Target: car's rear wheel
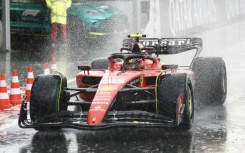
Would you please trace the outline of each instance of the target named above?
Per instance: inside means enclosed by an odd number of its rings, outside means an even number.
[[[35,80],[32,87],[30,99],[30,115],[31,119],[34,124],[37,123],[37,124],[43,122],[43,119],[48,116],[52,114],[54,114],[61,111],[66,111],[67,109],[66,100],[67,102],[66,93],[65,94],[64,89],[67,85],[67,83],[66,78],[60,75],[39,75]],[[60,129],[58,128],[51,128],[41,127],[39,128],[34,128],[37,130],[41,130],[39,131],[54,129]]]
[[[97,58],[92,61],[91,65],[92,69],[108,69],[109,65],[109,60],[107,58],[103,57],[101,58]]]
[[[223,59],[218,57],[200,57],[195,59],[193,63],[192,68],[195,74],[195,81],[196,79],[194,96],[199,106],[206,105],[221,105],[225,102],[227,93],[227,80],[226,67],[225,63]]]
[[[190,80],[186,74],[171,74],[169,75],[165,75],[160,77],[159,80],[157,90],[158,88],[157,95],[157,99],[158,97],[156,108],[157,108],[157,112],[173,119],[177,121],[176,122],[177,129],[185,131],[190,129],[192,125],[194,117],[194,107],[193,98],[192,85]]]

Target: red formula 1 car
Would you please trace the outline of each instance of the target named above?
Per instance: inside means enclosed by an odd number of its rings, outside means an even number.
[[[20,128],[34,128],[38,130],[68,128],[72,128],[88,130],[95,130],[113,127],[171,127],[183,131],[191,129],[194,118],[194,97],[200,103],[206,103],[218,105],[224,103],[226,96],[226,69],[225,64],[222,58],[198,57],[202,47],[202,40],[199,38],[142,38],[146,36],[137,34],[128,36],[131,38],[123,40],[123,48],[121,48],[121,53],[115,53],[106,58],[95,59],[90,65],[82,65],[78,66],[79,72],[76,77],[77,87],[72,88],[67,86],[67,80],[62,74],[50,75],[39,75],[35,80],[32,87],[30,102],[30,117],[28,117],[26,101],[23,101],[20,112],[19,121]],[[164,54],[177,54],[194,49],[196,53],[190,66],[185,69],[180,69],[179,66],[174,64],[170,65],[162,64],[158,56]]]

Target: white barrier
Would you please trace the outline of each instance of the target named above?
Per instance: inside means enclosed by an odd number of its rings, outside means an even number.
[[[147,27],[145,33],[155,33],[156,36],[160,34],[163,37],[168,37],[191,36],[197,36],[215,29],[220,28],[234,24],[245,20],[245,0],[152,0],[151,3],[150,15],[151,17]],[[156,34],[152,27],[160,27]],[[158,15],[160,22],[154,18]]]

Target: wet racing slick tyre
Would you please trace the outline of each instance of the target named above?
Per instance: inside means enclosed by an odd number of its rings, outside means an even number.
[[[195,73],[195,78],[196,84],[195,82],[194,96],[196,100],[199,107],[203,106],[216,105],[221,105],[225,102],[227,93],[227,80],[226,67],[225,63],[223,59],[219,57],[199,57],[194,60],[192,67],[193,72]]]
[[[192,126],[192,125],[194,118],[194,107],[193,96],[192,85],[190,80],[187,75],[188,74],[168,74],[170,75],[165,75],[161,76],[158,80],[157,95],[158,100],[157,105],[157,109],[158,113],[164,115],[173,119],[176,121],[176,130],[184,131],[189,130]]]
[[[92,61],[91,65],[92,69],[96,69],[94,70],[98,69],[102,69],[103,70],[108,69],[109,65],[109,61],[108,58],[103,57],[101,58],[97,58]]]
[[[66,92],[64,92],[64,88],[67,87],[67,82],[66,78],[61,75],[39,75],[35,80],[32,86],[31,94],[30,99],[30,116],[33,123],[42,123],[44,118],[61,111],[66,111],[67,109],[66,101],[68,101],[66,97]],[[52,130],[58,130],[61,128],[47,127],[36,127],[38,128],[34,128],[39,131]]]

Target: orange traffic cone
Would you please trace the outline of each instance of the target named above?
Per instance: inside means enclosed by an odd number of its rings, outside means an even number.
[[[3,74],[1,74],[0,77],[0,110],[4,109],[9,108],[12,106],[9,102],[9,98],[6,85],[5,75]]]
[[[52,74],[55,74],[56,70],[57,71],[56,58],[54,56],[52,59],[52,63],[51,68]]]
[[[22,102],[20,90],[20,86],[18,78],[18,74],[17,70],[13,70],[12,77],[11,89],[10,94],[9,100],[12,105],[14,105],[21,104]]]
[[[50,71],[48,63],[45,63],[44,68],[44,75],[49,75],[50,73]]]
[[[26,83],[26,92],[25,93],[26,97],[26,101],[29,102],[30,102],[30,97],[32,85],[34,81],[34,77],[33,70],[32,66],[28,66],[28,73]]]

